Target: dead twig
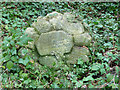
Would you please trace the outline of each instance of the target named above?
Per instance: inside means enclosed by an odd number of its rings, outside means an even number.
[[[19,67],[23,68],[23,69],[36,77],[40,80],[41,79],[39,77],[30,71],[26,69],[23,65],[19,65]],[[44,83],[41,82],[42,81],[40,81],[42,85]]]

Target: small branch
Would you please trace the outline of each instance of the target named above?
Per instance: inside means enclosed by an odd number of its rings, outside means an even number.
[[[113,82],[114,82],[115,87],[118,88],[115,83],[115,77],[116,73],[115,73]]]
[[[112,80],[114,83],[114,79],[116,74],[115,72],[113,79],[108,83],[108,82],[100,86],[97,86],[97,88],[102,88],[110,84],[111,84]]]
[[[114,38],[114,34],[112,32],[113,38],[113,49],[115,47]]]
[[[9,76],[9,80],[8,78],[9,81],[9,84],[11,84],[11,80],[10,82],[11,78]]]
[[[39,77],[30,71],[25,68],[24,66],[20,65],[18,66],[22,68],[26,71],[27,71],[35,76],[40,80],[41,79]],[[41,82],[42,81],[40,81],[42,85],[44,83]]]

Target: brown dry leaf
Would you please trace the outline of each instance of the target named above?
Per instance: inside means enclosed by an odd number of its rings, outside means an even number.
[[[30,60],[31,63],[34,63],[34,60]]]
[[[85,46],[82,47],[85,48],[88,50],[89,49]]]

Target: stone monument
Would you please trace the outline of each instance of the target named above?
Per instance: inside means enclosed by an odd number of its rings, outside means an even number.
[[[29,38],[30,37],[34,40],[31,42],[29,42],[28,47],[34,49],[36,48],[38,53],[39,53],[39,60],[42,65],[46,65],[50,67],[53,67],[53,64],[58,65],[61,60],[67,64],[76,64],[78,59],[81,58],[82,61],[85,62],[89,61],[88,55],[90,55],[89,50],[86,48],[85,47],[89,46],[92,38],[91,37],[87,31],[85,29],[84,23],[83,25],[82,22],[76,19],[75,16],[70,13],[66,13],[62,14],[57,12],[53,12],[48,14],[44,17],[40,16],[36,19],[38,20],[32,24],[30,28],[29,26],[25,31],[26,35],[27,33]]]

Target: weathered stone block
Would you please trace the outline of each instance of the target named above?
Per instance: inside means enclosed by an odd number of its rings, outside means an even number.
[[[48,21],[52,24],[52,25],[55,31],[56,30],[62,30],[65,26],[66,28],[67,23],[68,24],[67,20],[63,19],[63,16],[58,16],[55,18],[53,18]]]
[[[71,52],[71,53],[65,55],[66,62],[69,64],[76,64],[78,59],[81,58],[82,58],[84,62],[89,61],[89,58],[86,56],[90,54],[88,49],[84,48],[85,47],[80,47],[74,46]]]
[[[63,30],[72,35],[81,35],[84,31],[84,29],[81,23],[80,22],[78,23],[67,23],[65,27],[63,27]]]
[[[84,33],[82,34],[74,35],[73,38],[74,36],[74,41],[75,45],[82,46],[89,46],[92,38],[91,37],[88,33]]]
[[[30,42],[29,41],[27,47],[28,47],[32,49],[36,48],[34,46],[35,41],[39,38],[39,34],[36,32],[34,28],[32,28],[28,27],[25,31],[25,34],[28,34],[28,37],[30,37],[34,40]]]
[[[55,57],[53,56],[44,56],[46,57],[41,57],[39,58],[39,62],[43,65],[45,65],[51,67],[55,67],[59,64],[58,63]]]
[[[55,11],[54,12],[47,14],[43,19],[47,20],[48,21],[53,18],[56,18],[57,16],[61,16],[63,15]]]
[[[52,29],[52,25],[47,21],[43,19],[38,19],[36,23],[35,21],[32,25],[37,31],[39,34],[51,31]]]
[[[78,21],[75,19],[75,15],[72,14],[68,12],[67,12],[63,14],[63,18],[67,20],[69,22],[74,23]]]
[[[38,51],[40,55],[52,55],[54,53],[58,53],[62,55],[65,53],[69,53],[71,49],[73,46],[73,40],[72,36],[67,34],[66,32],[62,31],[52,31],[50,32],[41,34],[37,42],[36,41],[36,46]]]
[[[39,35],[35,30],[34,28],[29,27],[25,30],[25,34],[29,34],[27,35],[32,38],[36,41],[39,37]]]

